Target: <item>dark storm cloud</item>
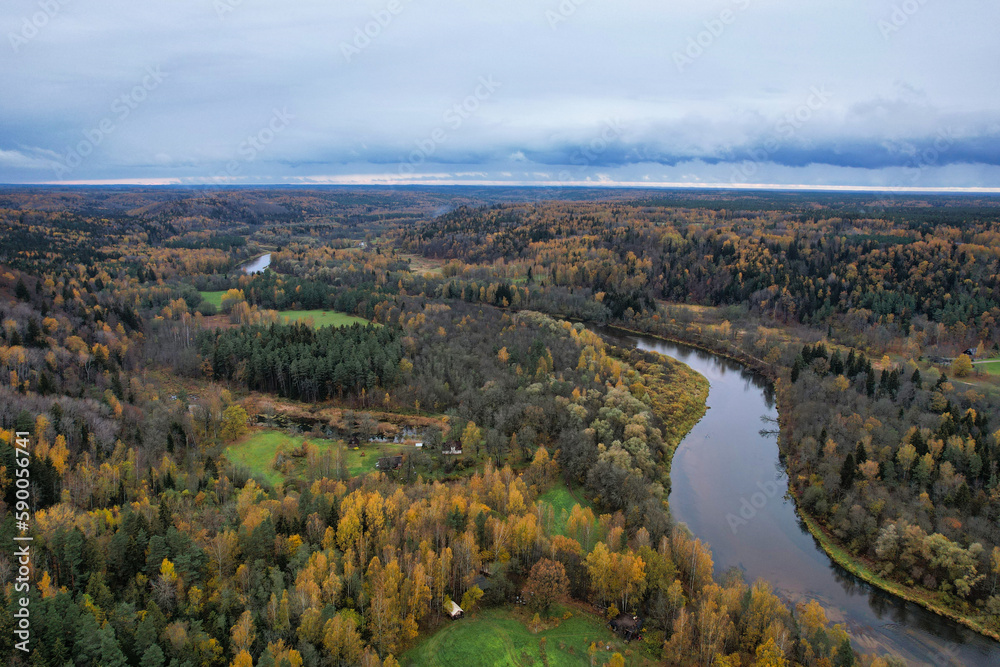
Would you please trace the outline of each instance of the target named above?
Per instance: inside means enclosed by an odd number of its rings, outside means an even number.
[[[733,166],[754,162],[753,182],[890,184],[917,167],[921,185],[1000,186],[1000,89],[992,85],[1000,51],[992,30],[1000,21],[1000,5],[982,0],[813,0],[679,0],[669,3],[640,0],[515,0],[491,4],[436,0],[345,1],[193,0],[152,1],[10,0],[0,11],[0,87],[0,182],[111,180],[271,182],[398,180],[701,182],[730,177]]]

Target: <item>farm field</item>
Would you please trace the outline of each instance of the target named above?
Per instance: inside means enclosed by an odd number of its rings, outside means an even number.
[[[625,654],[625,645],[606,625],[600,618],[575,612],[569,619],[561,621],[557,627],[533,633],[510,611],[491,609],[450,623],[400,657],[400,665],[408,666],[462,665],[466,667],[479,667],[513,665],[527,667],[535,665],[562,666],[592,665],[587,649],[593,641],[604,647],[610,645],[613,650],[600,649],[593,664],[604,664],[615,651]],[[626,657],[626,664],[643,664],[633,656]],[[635,652],[641,650],[639,643],[632,643]]]

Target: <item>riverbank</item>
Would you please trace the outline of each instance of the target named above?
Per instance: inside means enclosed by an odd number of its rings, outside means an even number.
[[[272,251],[266,251],[242,262],[236,269],[250,275],[264,271],[271,263],[271,259]]]
[[[869,584],[902,599],[919,605],[940,616],[948,618],[986,637],[1000,641],[1000,635],[975,620],[937,603],[928,596],[934,595],[883,578],[871,570],[864,561],[850,554],[814,519],[800,509],[797,496],[795,500],[796,513],[816,540],[831,559],[850,573]]]
[[[800,506],[798,495],[792,490],[793,507],[796,515],[829,558],[842,568],[870,585],[908,602],[921,606],[930,612],[959,624],[989,639],[1000,641],[1000,635],[985,625],[979,617],[961,613],[938,599],[943,595],[891,581],[880,576],[868,566],[864,560],[853,555]],[[789,398],[786,392],[781,390],[780,374],[775,367],[747,354],[703,341],[693,341],[680,336],[636,330],[623,326],[612,326],[608,327],[627,333],[652,338],[701,350],[738,362],[769,379],[776,388],[776,400],[779,417],[787,406]],[[782,437],[787,436],[783,430]]]
[[[664,469],[665,488],[669,489],[669,478],[672,460],[677,447],[706,414],[709,383],[705,377],[685,364],[665,355],[655,354],[655,363],[630,359],[630,363],[643,377],[643,384],[649,396],[651,410],[662,422],[661,429],[665,450],[662,465]]]
[[[633,329],[617,324],[613,325],[609,324],[604,326],[629,334],[652,337],[667,342],[682,345],[706,352],[744,365],[773,382],[777,380],[778,375],[772,366],[767,364],[762,360],[739,350],[728,347],[715,346],[707,343],[678,336]]]
[[[990,629],[978,620],[938,601],[942,594],[907,585],[884,578],[871,569],[867,560],[852,553],[814,517],[808,514],[802,506],[800,495],[791,485],[789,491],[796,514],[819,544],[824,552],[838,565],[866,583],[906,601],[916,604],[937,615],[947,618],[991,639],[1000,642],[1000,634]],[[780,415],[789,398],[778,382],[776,394],[777,409]]]

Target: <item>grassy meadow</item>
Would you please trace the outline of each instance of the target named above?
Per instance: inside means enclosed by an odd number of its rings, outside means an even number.
[[[296,457],[288,456],[282,470],[275,469],[273,463],[278,452],[283,450],[287,455],[298,449],[307,441],[316,448],[321,461],[325,452],[330,452],[332,475],[336,475],[338,467],[350,477],[363,475],[374,470],[378,457],[409,452],[414,448],[395,444],[372,443],[366,444],[355,450],[346,446],[342,441],[290,435],[279,430],[265,429],[253,433],[226,448],[225,455],[233,464],[247,469],[253,477],[265,480],[273,485],[294,478],[306,478],[308,474],[306,457]]]
[[[279,311],[279,315],[287,322],[294,322],[311,319],[313,327],[320,328],[327,326],[341,327],[356,324],[368,324],[369,320],[359,317],[333,311],[321,310],[286,310]],[[222,301],[225,291],[206,291],[200,293],[204,301],[214,305],[220,312],[222,307]]]
[[[625,644],[607,626],[602,618],[576,612],[568,619],[559,621],[557,626],[534,633],[510,610],[488,609],[448,624],[401,656],[399,661],[402,666],[446,666],[481,667],[515,665],[526,667],[533,666],[588,666],[592,664],[586,650],[593,641],[601,646],[593,664],[605,664],[614,652],[626,653]],[[647,661],[631,656],[626,658],[626,664],[641,664]],[[641,643],[632,643],[633,652],[641,652]],[[613,648],[610,652],[603,648],[609,645]]]
[[[356,324],[367,324],[370,322],[363,318],[332,311],[312,310],[306,310],[302,311],[279,311],[279,315],[289,322],[295,322],[312,318],[314,328],[321,328],[327,326],[341,327]]]
[[[566,525],[569,514],[573,506],[578,504],[585,508],[593,506],[583,496],[582,490],[577,490],[575,497],[567,486],[557,483],[554,487],[539,496],[537,501],[545,503],[553,507],[553,514],[554,524],[551,530],[560,535],[566,535]],[[595,533],[597,525],[595,521]]]

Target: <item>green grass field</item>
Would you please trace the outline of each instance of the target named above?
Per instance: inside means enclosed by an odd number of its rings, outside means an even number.
[[[272,467],[272,463],[279,448],[289,453],[298,448],[307,440],[318,449],[320,455],[327,451],[331,451],[334,466],[339,452],[340,464],[351,478],[372,472],[379,457],[406,452],[411,448],[399,445],[383,444],[369,444],[355,450],[346,447],[341,441],[294,436],[275,430],[262,430],[252,434],[242,441],[225,448],[226,457],[234,464],[248,469],[253,476],[265,480],[273,485],[285,481],[286,475]],[[291,458],[292,464],[287,478],[306,477],[306,458]]]
[[[222,298],[226,291],[212,291],[210,292],[202,292],[200,293],[204,301],[213,304],[217,309],[221,309]]]
[[[539,496],[538,501],[552,506],[554,510],[554,521],[553,530],[555,534],[565,535],[566,520],[573,506],[579,504],[583,507],[591,507],[590,503],[583,499],[582,491],[578,490],[576,494],[580,499],[575,498],[564,484],[558,484]]]
[[[974,365],[974,368],[979,371],[995,376],[1000,376],[1000,360],[982,363]]]
[[[443,666],[460,665],[467,667],[508,666],[575,666],[592,664],[586,651],[592,641],[613,646],[611,653],[602,649],[596,657],[596,664],[607,662],[615,650],[624,654],[625,646],[607,627],[602,619],[592,616],[576,614],[560,623],[557,627],[534,634],[509,611],[492,609],[476,613],[473,617],[451,622],[404,654],[399,661],[402,666]],[[543,658],[540,642],[542,638],[546,639]],[[639,643],[634,643],[635,651],[641,650]],[[639,664],[629,658],[626,664]]]
[[[314,327],[319,328],[326,326],[333,326],[337,327],[346,326],[350,326],[354,324],[367,324],[370,322],[363,318],[349,315],[332,311],[312,310],[305,311],[280,311],[279,314],[290,322],[294,322],[307,319],[311,317],[313,320]]]
[[[302,438],[294,438],[275,431],[264,431],[252,435],[242,442],[227,447],[225,453],[228,459],[235,464],[249,469],[252,475],[263,478],[272,484],[277,484],[283,480],[283,475],[271,467],[271,463],[279,447],[284,446],[289,451],[301,444]]]
[[[366,319],[333,311],[315,310],[287,310],[278,312],[286,321],[291,322],[312,318],[314,327],[319,328],[326,326],[349,326],[356,323],[361,324],[370,323]],[[225,291],[200,292],[204,301],[212,304],[221,311],[223,295]]]

